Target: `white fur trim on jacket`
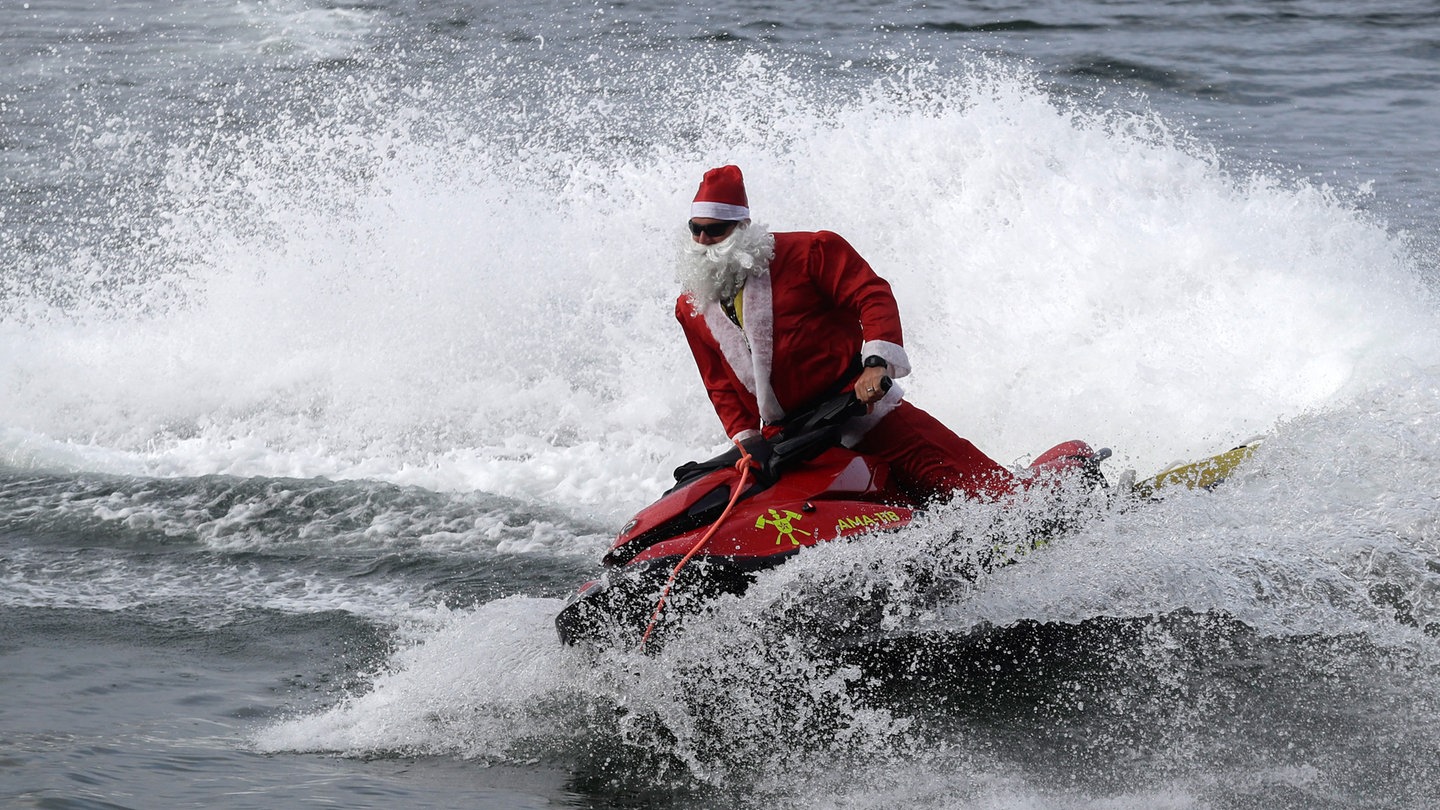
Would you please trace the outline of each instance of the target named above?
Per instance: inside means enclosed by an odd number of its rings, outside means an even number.
[[[754,395],[756,391],[755,366],[746,336],[726,315],[718,302],[709,302],[702,308],[702,315],[707,327],[717,343],[726,362],[748,391]]]
[[[861,348],[860,355],[862,359],[872,356],[878,356],[887,362],[888,368],[888,376],[894,379],[905,377],[910,373],[911,369],[908,355],[903,347],[897,344],[880,340],[871,340],[863,343]]]
[[[762,421],[769,423],[782,419],[785,413],[776,396],[772,387],[774,320],[771,278],[768,273],[748,280],[743,291],[743,304],[745,331],[749,341],[750,352],[753,362],[755,386],[754,391]]]

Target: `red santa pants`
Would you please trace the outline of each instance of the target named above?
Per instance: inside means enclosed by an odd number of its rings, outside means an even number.
[[[959,493],[974,499],[990,499],[1013,491],[1019,486],[1014,474],[985,455],[969,441],[957,435],[928,413],[903,400],[899,406],[868,431],[856,446],[856,451],[888,460],[897,483],[910,495],[920,501],[947,500]]]

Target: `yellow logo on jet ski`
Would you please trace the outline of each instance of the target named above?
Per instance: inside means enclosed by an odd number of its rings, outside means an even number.
[[[804,516],[786,509],[783,514],[772,508],[768,510],[770,517],[760,516],[755,523],[756,528],[763,528],[767,525],[775,527],[778,531],[776,545],[780,544],[788,538],[794,546],[800,546],[800,541],[793,535],[797,533],[809,537],[811,533],[795,527],[792,522],[801,520]]]
[[[859,528],[872,528],[900,522],[900,517],[895,511],[882,511],[878,512],[851,517],[842,517],[838,519],[836,526],[836,533]]]

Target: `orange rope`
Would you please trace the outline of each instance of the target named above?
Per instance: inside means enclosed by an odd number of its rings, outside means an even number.
[[[742,456],[734,466],[741,474],[740,481],[732,493],[729,503],[709,529],[677,564],[672,571],[662,591],[639,645],[639,649],[643,651],[661,613],[671,590],[681,570],[710,540],[729,515],[748,482],[751,468],[756,466],[747,450],[739,442],[734,441]]]

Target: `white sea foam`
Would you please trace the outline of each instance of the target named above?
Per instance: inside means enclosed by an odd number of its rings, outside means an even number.
[[[496,760],[532,758],[534,751],[516,750],[526,736],[544,733],[585,736],[585,729],[568,727],[568,717],[535,711],[546,696],[586,692],[587,672],[567,662],[580,654],[554,644],[548,625],[559,601],[512,598],[489,603],[476,611],[453,615],[428,637],[398,654],[368,693],[351,697],[323,714],[286,721],[259,732],[255,744],[266,751],[319,750],[364,753],[376,751],[400,752],[412,755],[441,753]]]

